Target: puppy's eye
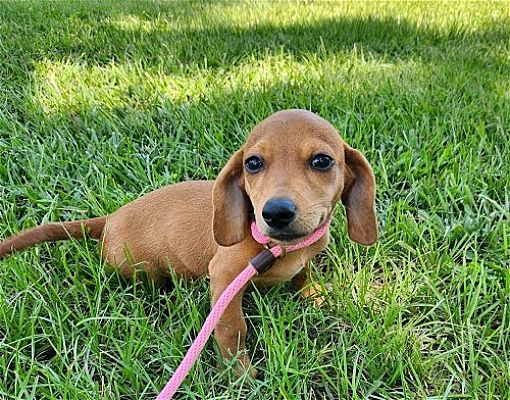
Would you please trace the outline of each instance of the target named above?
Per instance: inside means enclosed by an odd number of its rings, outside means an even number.
[[[253,156],[248,158],[245,162],[245,166],[246,170],[250,173],[254,173],[258,172],[264,167],[264,163],[262,159],[256,156]]]
[[[334,164],[334,160],[329,156],[325,154],[317,154],[310,159],[310,167],[313,169],[321,171],[326,171],[330,169],[331,169]]]

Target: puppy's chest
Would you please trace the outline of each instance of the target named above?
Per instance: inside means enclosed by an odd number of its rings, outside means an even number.
[[[298,251],[298,252],[285,255],[283,258],[277,259],[272,267],[268,271],[261,275],[254,278],[253,281],[257,284],[264,286],[268,286],[285,282],[290,280],[300,272],[303,267],[313,256],[309,251]]]

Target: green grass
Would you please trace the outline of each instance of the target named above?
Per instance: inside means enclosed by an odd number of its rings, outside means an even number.
[[[271,113],[284,108],[308,108],[334,123],[347,142],[363,151],[372,164],[378,184],[377,210],[382,238],[369,250],[347,240],[343,212],[339,206],[330,247],[317,261],[313,274],[317,280],[334,285],[326,305],[317,309],[284,286],[247,294],[245,309],[249,326],[249,346],[263,379],[254,382],[236,381],[225,369],[217,369],[218,354],[212,341],[183,385],[179,399],[243,399],[510,399],[510,194],[510,16],[507,2],[403,2],[195,3],[156,1],[81,2],[3,1],[0,6],[0,238],[43,222],[103,215],[153,189],[180,180],[214,178],[231,153],[240,146],[251,127]],[[166,293],[136,282],[124,282],[101,263],[92,240],[41,245],[0,262],[0,399],[151,399],[161,389],[195,336],[209,309],[207,282],[175,282],[175,288]]]

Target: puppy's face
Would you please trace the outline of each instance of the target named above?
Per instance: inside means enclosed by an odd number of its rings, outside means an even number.
[[[278,242],[293,242],[302,239],[310,234],[329,218],[335,205],[340,198],[345,184],[345,165],[343,144],[336,130],[330,124],[311,113],[296,110],[276,114],[254,128],[244,148],[243,162],[244,188],[253,208],[257,226],[262,233]]]
[[[229,246],[242,241],[249,233],[249,210],[253,211],[259,231],[277,242],[286,243],[298,241],[308,235],[329,219],[336,203],[341,199],[346,207],[349,233],[350,238],[362,244],[371,244],[377,239],[377,229],[375,215],[375,182],[370,166],[362,154],[345,144],[334,127],[327,121],[310,112],[303,110],[285,110],[277,113],[264,120],[253,129],[245,145],[233,155],[218,177],[213,189],[213,232],[218,245]]]

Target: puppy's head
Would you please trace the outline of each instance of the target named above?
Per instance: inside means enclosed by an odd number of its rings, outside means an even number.
[[[258,227],[262,233],[281,243],[297,242],[307,236],[329,219],[336,203],[341,199],[346,208],[349,235],[352,240],[367,245],[372,244],[377,238],[377,227],[375,213],[375,182],[371,167],[363,155],[343,142],[335,128],[327,121],[310,112],[302,110],[288,110],[275,113],[256,126],[250,134],[245,145],[233,155],[216,180],[213,191],[213,233],[218,244],[228,246],[238,243],[249,233],[249,213],[253,213]]]

